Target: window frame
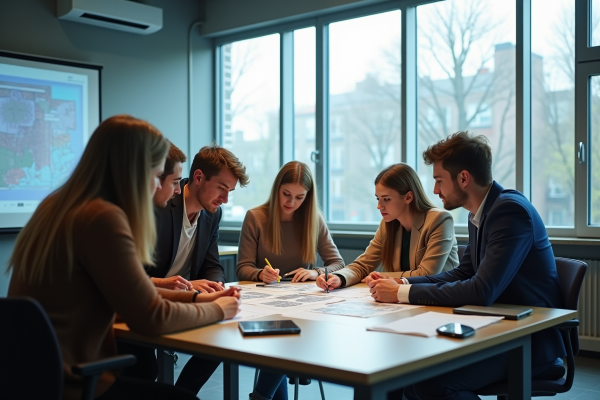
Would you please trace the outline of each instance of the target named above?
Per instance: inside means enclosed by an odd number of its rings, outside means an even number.
[[[328,179],[329,151],[329,24],[337,22],[397,10],[401,10],[401,91],[400,95],[401,127],[401,161],[414,166],[421,160],[417,152],[417,7],[445,0],[390,0],[377,3],[359,4],[342,11],[322,12],[308,18],[302,17],[283,23],[276,21],[267,26],[242,30],[236,33],[217,36],[213,39],[215,85],[214,89],[216,140],[222,144],[221,63],[221,46],[233,42],[278,33],[280,37],[280,156],[280,165],[292,160],[294,155],[294,50],[293,35],[295,30],[311,27],[315,28],[316,46],[315,152],[316,159],[314,175],[319,189],[319,201],[324,215],[329,216]],[[531,0],[514,0],[516,4],[516,83],[515,128],[516,188],[531,201],[532,181],[532,120],[531,116],[532,106]],[[600,46],[590,47],[591,39],[590,19],[591,15],[591,0],[573,0],[575,4],[576,49],[575,70],[575,135],[574,152],[580,141],[586,143],[586,151],[589,156],[589,117],[588,103],[589,97],[582,81],[588,81],[582,76],[592,71],[590,75],[600,75]],[[587,225],[589,166],[575,162],[575,219],[573,228],[546,226],[547,234],[554,237],[589,237],[600,238],[600,227]],[[332,223],[328,222],[331,231],[358,232],[375,232],[378,224]],[[466,221],[455,221],[457,234],[467,234]],[[239,227],[241,222],[221,221],[222,226]],[[425,188],[429,195],[431,188]]]

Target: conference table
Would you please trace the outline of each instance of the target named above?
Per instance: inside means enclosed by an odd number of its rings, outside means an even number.
[[[531,399],[531,334],[577,317],[577,311],[534,307],[531,315],[520,320],[504,320],[477,330],[473,336],[465,339],[457,339],[441,336],[425,337],[370,331],[365,328],[431,311],[452,314],[452,308],[425,306],[369,318],[358,318],[329,315],[321,320],[283,317],[279,315],[262,316],[255,320],[292,319],[301,329],[301,334],[251,337],[242,337],[237,322],[214,324],[197,329],[151,337],[131,332],[123,322],[114,325],[115,335],[120,340],[224,361],[224,400],[239,399],[238,387],[239,365],[280,372],[303,378],[311,378],[353,387],[355,400],[385,400],[388,392],[413,384],[505,352],[509,354],[509,394],[511,399]],[[162,381],[173,383],[173,361],[158,350]]]

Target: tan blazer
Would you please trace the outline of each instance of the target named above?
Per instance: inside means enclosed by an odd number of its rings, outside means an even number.
[[[459,263],[452,215],[448,211],[437,208],[433,208],[424,213],[415,213],[411,232],[410,249],[410,270],[402,273],[402,277],[432,275],[455,268]],[[346,286],[358,283],[382,263],[382,246],[386,231],[386,223],[382,220],[374,238],[363,254],[358,257],[355,261],[344,268],[335,272],[335,274],[343,275],[346,280]],[[402,232],[401,225],[396,235],[393,271],[400,271]]]

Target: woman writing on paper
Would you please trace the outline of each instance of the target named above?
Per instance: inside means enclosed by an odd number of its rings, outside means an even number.
[[[248,211],[243,223],[240,236],[237,271],[238,280],[261,281],[267,283],[276,282],[279,275],[284,276],[293,274],[293,282],[314,280],[324,272],[316,266],[316,253],[318,253],[330,272],[344,268],[344,263],[330,235],[324,220],[318,209],[316,189],[312,175],[308,166],[301,162],[293,161],[284,165],[276,176],[269,199],[264,205]],[[287,400],[287,383],[284,374],[261,371],[256,385],[249,398],[257,400]],[[269,261],[273,268],[266,263],[265,259]]]
[[[332,239],[323,217],[319,211],[314,180],[308,166],[301,162],[293,161],[284,165],[276,176],[269,199],[265,204],[248,211],[243,223],[240,236],[237,269],[237,276],[239,280],[261,281],[267,283],[276,282],[278,276],[293,276],[292,282],[315,280],[324,271],[320,268],[316,268],[316,254],[318,253],[330,272],[344,268],[344,263]],[[265,259],[269,261],[272,268],[266,263]]]
[[[378,201],[377,207],[381,212],[382,220],[374,238],[363,254],[345,268],[329,275],[327,282],[321,275],[317,280],[317,285],[324,289],[333,289],[353,285],[361,281],[367,283],[374,279],[391,278],[373,271],[382,263],[384,272],[400,272],[401,277],[433,275],[456,267],[459,263],[452,215],[448,211],[435,208],[426,195],[416,172],[407,164],[399,163],[390,166],[381,171],[375,180],[375,195]]]
[[[239,294],[234,290],[219,292],[207,302],[199,303],[201,297],[192,292],[156,289],[146,274],[143,265],[152,265],[152,254],[156,236],[152,199],[153,194],[160,186],[160,179],[169,145],[158,130],[146,122],[122,114],[103,121],[92,135],[78,164],[69,179],[59,188],[43,200],[18,237],[9,265],[13,271],[8,296],[31,296],[43,306],[54,328],[61,350],[64,367],[64,399],[80,399],[83,380],[71,372],[71,366],[94,361],[116,355],[115,342],[112,326],[117,312],[131,330],[146,335],[156,335],[198,327],[235,316],[239,307]],[[160,383],[121,377],[108,370],[99,379],[95,394],[95,399],[197,399],[194,395],[180,388]]]

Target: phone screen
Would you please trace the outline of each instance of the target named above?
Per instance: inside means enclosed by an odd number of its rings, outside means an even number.
[[[459,323],[451,323],[442,326],[437,329],[438,334],[458,338],[464,338],[473,335],[476,330],[469,326],[463,325]]]

